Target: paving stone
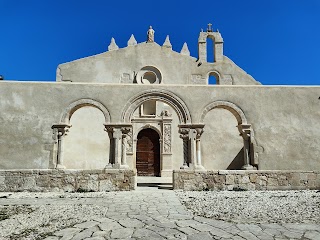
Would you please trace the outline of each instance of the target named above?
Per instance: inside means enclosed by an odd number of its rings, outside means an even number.
[[[111,233],[110,237],[114,239],[124,239],[130,237],[133,233],[134,230],[129,228],[123,228],[121,229],[115,229],[111,231]]]
[[[93,232],[91,230],[85,229],[85,230],[81,232],[76,234],[72,239],[73,240],[81,240],[92,236]]]
[[[239,231],[241,232],[237,233],[238,235],[245,239],[252,240],[259,240],[259,238],[258,238],[250,232],[248,231]]]
[[[63,237],[61,236],[73,235],[80,232],[83,229],[75,228],[65,228],[67,229],[63,229],[54,233],[53,235]]]
[[[164,231],[160,232],[158,232],[158,234],[167,238],[170,236],[173,237],[177,234],[182,233],[176,229],[165,229]]]
[[[214,237],[228,238],[231,238],[233,235],[221,229],[213,227],[212,231],[211,229],[210,232]]]
[[[198,223],[200,224],[196,224],[189,227],[191,227],[201,232],[211,231],[215,231],[213,230],[217,229],[212,226],[207,224]]]
[[[224,229],[230,227],[234,225],[231,223],[220,220],[211,219],[203,217],[196,217],[198,216],[194,217],[194,221],[195,220],[202,223],[206,223],[215,227]]]
[[[283,235],[290,239],[293,238],[300,239],[303,235],[303,233],[301,232],[288,231],[284,231],[283,233],[282,231],[282,235]]]
[[[74,225],[75,228],[90,228],[99,224],[99,222],[93,221],[86,221],[88,222],[84,222],[79,224]]]
[[[102,236],[106,236],[110,233],[109,232],[105,231],[95,231],[92,235],[93,237]]]
[[[118,223],[125,227],[130,228],[142,228],[144,225],[145,224],[140,221],[136,219],[132,219],[128,218],[127,219],[119,220]]]
[[[198,234],[189,235],[187,239],[190,240],[210,240],[215,239],[208,233],[196,233]]]
[[[105,240],[105,238],[100,236],[98,236],[94,237],[87,238],[84,240]]]
[[[286,223],[282,225],[284,227],[288,229],[289,230],[297,231],[299,230],[304,232],[304,231],[308,230],[312,230],[319,231],[320,229],[320,224],[312,224],[296,223]]]
[[[179,227],[178,230],[186,234],[186,235],[190,235],[198,233],[199,231],[193,228],[189,227]]]
[[[309,230],[305,232],[304,237],[308,239],[315,240],[320,240],[320,232],[312,230]],[[320,230],[320,227],[319,228]]]
[[[199,222],[191,219],[188,220],[182,220],[176,221],[176,225],[180,226],[178,227],[182,227],[193,226],[199,224],[203,224]]]
[[[104,231],[110,231],[114,229],[119,229],[123,228],[120,224],[114,221],[115,222],[110,222],[102,223],[98,225],[101,230]]]

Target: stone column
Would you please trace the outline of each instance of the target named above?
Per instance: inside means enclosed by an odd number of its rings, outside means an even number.
[[[126,146],[126,144],[124,144],[125,140],[123,135],[125,135],[129,132],[131,125],[129,124],[105,124],[105,128],[108,133],[110,140],[110,155],[109,153],[110,158],[108,163],[105,168],[120,168],[123,162],[126,164],[126,152],[126,147],[123,147],[123,145]]]
[[[54,124],[52,127],[54,133],[54,137],[57,141],[56,140],[57,146],[57,150],[56,159],[55,164],[56,162],[56,169],[65,169],[65,165],[64,167],[63,162],[64,142],[64,138],[67,134],[71,125],[60,123],[62,124]]]
[[[207,32],[200,32],[198,40],[198,60],[203,63],[207,62]]]
[[[127,168],[126,169],[130,167],[127,164],[126,156],[127,154],[127,137],[129,133],[131,130],[131,128],[129,127],[121,127],[122,139],[122,149],[121,147],[122,151],[121,160],[121,166],[119,167],[123,168]]]
[[[238,126],[240,133],[240,134],[243,138],[244,144],[244,164],[242,167],[242,169],[246,170],[250,170],[254,169],[252,165],[250,163],[250,154],[251,136],[251,125],[249,124],[242,124]]]
[[[204,170],[204,167],[202,166],[201,157],[201,149],[200,138],[203,132],[203,129],[204,125],[200,125],[200,124],[195,126],[196,140],[196,159],[197,159],[196,163],[195,168],[200,170]]]
[[[183,165],[180,169],[184,169],[188,167],[193,169],[202,170],[204,169],[201,163],[201,153],[200,138],[203,131],[204,124],[188,124],[186,125],[179,125],[179,130],[180,136],[183,140],[184,150],[184,161]]]
[[[189,166],[189,133],[190,129],[186,127],[180,127],[179,125],[179,129],[180,137],[183,141],[183,165],[179,168],[182,169],[187,169]]]

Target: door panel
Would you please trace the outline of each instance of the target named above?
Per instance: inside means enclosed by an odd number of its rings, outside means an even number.
[[[157,132],[153,130],[148,128],[143,130],[139,132],[137,141],[136,160],[136,165],[137,171],[139,176],[160,176],[160,151],[159,136]]]

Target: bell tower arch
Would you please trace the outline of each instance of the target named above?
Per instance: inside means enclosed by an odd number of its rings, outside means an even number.
[[[214,62],[218,62],[223,60],[223,39],[219,31],[214,32],[212,28],[212,24],[210,23],[209,22],[207,30],[205,33],[202,29],[199,35],[198,44],[198,57],[199,61],[203,62],[207,62],[207,41],[209,37],[214,42],[212,51],[214,52]]]

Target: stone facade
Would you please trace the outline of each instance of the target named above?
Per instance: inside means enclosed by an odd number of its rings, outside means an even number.
[[[61,191],[68,192],[79,192],[102,191],[123,191],[134,190],[136,186],[136,172],[133,170],[116,170],[112,169],[106,170],[59,170],[52,169],[48,170],[0,170],[0,192],[7,192],[26,191],[35,192],[45,192],[50,191],[57,192]]]
[[[168,35],[162,46],[156,43],[155,32],[150,25],[145,42],[138,43],[132,34],[126,47],[120,49],[113,37],[107,51],[100,54],[61,64],[57,68],[56,83],[0,81],[0,169],[11,170],[13,175],[17,174],[16,169],[41,169],[36,171],[51,171],[56,176],[65,172],[72,174],[73,169],[82,176],[83,171],[113,171],[116,176],[126,170],[137,171],[137,175],[145,175],[166,177],[171,176],[173,171],[188,170],[185,174],[189,176],[193,171],[236,170],[261,170],[316,171],[320,170],[320,123],[319,87],[291,86],[263,86],[223,54],[223,37],[209,25],[207,31],[200,31],[198,41],[198,58],[190,56],[189,46],[185,43],[180,52],[173,51]],[[207,40],[213,40],[214,62],[207,62]],[[119,190],[126,187],[115,181],[110,189]],[[32,175],[30,182],[32,189],[37,189],[36,176]],[[216,85],[209,85],[209,79],[212,75],[216,80]],[[77,186],[70,186],[71,191],[77,190]],[[223,180],[224,176],[218,173],[218,178]],[[95,189],[100,190],[99,185],[96,181]],[[199,173],[195,172],[193,177],[197,177]],[[149,136],[143,135],[148,131]]]
[[[312,190],[316,189],[320,190],[320,171],[286,171],[274,170],[270,171],[244,170],[228,170],[206,171],[193,171],[175,170],[173,174],[173,182],[175,190],[200,191],[205,190],[232,190],[236,191],[255,190],[304,190],[308,189]]]

